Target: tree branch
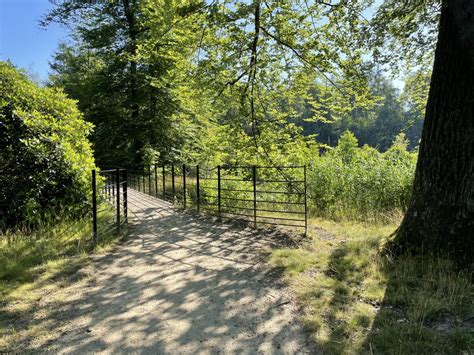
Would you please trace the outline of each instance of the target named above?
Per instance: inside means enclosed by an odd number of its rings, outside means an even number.
[[[329,76],[312,62],[311,62],[305,58],[302,54],[291,45],[290,44],[279,37],[269,32],[265,27],[261,26],[262,31],[267,35],[278,43],[289,49],[303,62],[309,65],[313,68],[317,70],[320,74],[324,76],[325,79],[339,91],[344,95],[346,94]]]

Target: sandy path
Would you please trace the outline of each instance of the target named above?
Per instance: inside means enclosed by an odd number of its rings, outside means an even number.
[[[134,225],[128,240],[106,256],[98,259],[90,273],[94,275],[84,288],[65,290],[66,301],[58,312],[62,321],[62,334],[48,345],[49,350],[65,353],[101,352],[110,353],[178,353],[182,354],[207,353],[266,353],[312,353],[297,318],[295,309],[277,275],[264,265],[265,253],[276,242],[254,230],[233,228],[224,224],[211,223],[209,219],[194,217],[188,214],[177,212],[167,203],[131,190],[129,208],[133,210],[129,215]]]

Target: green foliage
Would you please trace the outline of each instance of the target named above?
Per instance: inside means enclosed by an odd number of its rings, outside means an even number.
[[[396,89],[379,74],[373,75],[373,64],[364,57],[371,50],[363,46],[369,37],[368,26],[373,24],[364,15],[373,5],[371,1],[359,0],[350,4],[295,0],[285,2],[256,0],[244,3],[233,0],[208,3],[192,0],[178,3],[160,0],[138,0],[92,3],[85,0],[75,1],[67,0],[55,5],[45,18],[44,24],[54,21],[70,25],[73,29],[75,49],[61,45],[53,64],[52,84],[62,87],[73,97],[79,99],[81,111],[97,127],[92,138],[99,165],[129,164],[139,169],[159,157],[166,160],[180,160],[187,163],[271,163],[284,160],[286,147],[292,143],[305,147],[317,134],[319,141],[333,146],[342,132],[348,129],[354,132],[361,143],[386,151],[397,134],[408,129],[407,121],[414,122],[411,115],[405,115]],[[420,127],[410,123],[415,137]]]
[[[170,79],[170,70],[177,61],[179,41],[173,32],[167,33],[174,19],[176,8],[166,1],[108,1],[92,2],[87,0],[67,1],[56,2],[43,21],[43,26],[53,21],[71,26],[74,40],[73,46],[61,45],[56,54],[52,65],[53,73],[50,79],[51,85],[61,87],[72,97],[79,100],[79,107],[88,121],[93,123],[96,128],[92,136],[96,159],[99,166],[129,166],[142,168],[145,164],[155,161],[160,156],[166,159],[172,158],[175,150],[182,142],[182,134],[172,116],[176,113],[177,107],[173,93],[173,85]]]
[[[430,85],[431,72],[427,71],[419,70],[407,76],[405,83],[405,87],[400,99],[404,104],[406,109],[405,114],[405,120],[408,125],[406,132],[407,137],[410,141],[412,146],[418,146],[421,139],[421,134]]]
[[[332,146],[336,145],[339,138],[344,131],[348,130],[354,133],[361,146],[366,144],[381,151],[386,151],[391,145],[396,136],[402,132],[406,134],[410,141],[409,149],[413,150],[417,145],[420,139],[429,82],[429,71],[420,70],[407,76],[404,89],[402,93],[384,76],[379,72],[375,72],[369,75],[369,85],[371,93],[377,98],[376,104],[368,108],[355,108],[345,114],[341,114],[333,111],[324,100],[321,88],[314,87],[309,90],[311,100],[305,99],[303,103],[295,107],[300,116],[294,120],[297,125],[303,127],[303,135],[315,135],[318,141]],[[322,117],[317,114],[324,108],[325,112]],[[315,102],[319,110],[314,109]]]
[[[297,107],[306,100],[313,102],[312,109],[318,118],[323,116],[326,110],[330,110],[336,115],[343,115],[353,108],[371,107],[375,103],[371,94],[367,89],[367,69],[370,65],[362,60],[362,54],[357,45],[362,32],[354,30],[362,20],[346,7],[311,1],[253,1],[246,3],[234,0],[214,3],[206,7],[186,25],[194,26],[199,35],[196,55],[186,68],[189,73],[187,86],[200,93],[198,104],[208,109],[207,115],[216,128],[220,140],[217,146],[222,161],[266,164],[281,160],[280,155],[284,156],[286,147],[293,142],[305,147],[314,137],[302,137],[301,130],[295,123],[298,113]],[[308,90],[315,87],[322,93],[324,105],[308,95]],[[361,1],[353,5],[360,12],[369,4],[365,1]],[[182,104],[194,110],[189,101]]]
[[[416,155],[406,150],[408,144],[403,135],[398,136],[391,147],[384,153],[380,153],[376,149],[366,146],[359,148],[355,137],[351,132],[346,132],[341,136],[338,146],[315,158],[311,162],[311,167],[308,178],[308,190],[310,201],[310,205],[316,215],[332,218],[371,219],[386,221],[406,209],[410,198],[416,162]]]
[[[374,14],[368,23],[369,37],[367,44],[375,60],[380,63],[385,64],[387,71],[395,72],[421,66],[425,69],[431,66],[434,55],[434,50],[437,39],[439,18],[442,0],[416,0],[408,2],[403,2],[395,0],[383,0],[374,9]]]
[[[158,158],[212,166],[220,164],[259,164],[263,165],[314,164],[314,171],[309,175],[315,213],[336,218],[382,218],[405,208],[410,191],[415,157],[403,151],[396,155],[391,145],[397,135],[404,131],[411,139],[412,147],[417,144],[423,116],[412,102],[419,102],[415,94],[423,92],[411,85],[403,97],[366,56],[373,50],[365,45],[369,39],[377,42],[387,28],[381,20],[391,1],[381,4],[360,0],[350,4],[300,0],[282,1],[190,1],[136,0],[93,4],[85,0],[60,2],[46,17],[45,22],[55,21],[73,26],[75,48],[61,46],[54,61],[51,83],[65,88],[66,92],[78,99],[87,119],[96,125],[93,141],[98,164],[130,165],[139,169]],[[359,148],[347,141],[352,150],[345,152],[343,138],[339,148],[311,161],[321,142],[334,147],[345,130],[353,131],[359,142],[388,152],[381,154],[367,147]],[[417,6],[418,14],[426,10]],[[386,18],[398,16],[391,12]]]
[[[91,125],[84,122],[75,102],[67,98],[65,94],[57,89],[39,88],[8,63],[0,62],[0,165],[2,172],[0,176],[0,208],[1,227],[17,225],[21,223],[32,225],[37,224],[45,218],[58,212],[81,213],[87,205],[90,188],[90,172],[94,165],[90,144],[87,138],[92,129]]]
[[[85,0],[66,0],[56,4],[43,20],[44,25],[54,21],[72,26],[76,48],[61,46],[53,64],[52,84],[62,87],[74,98],[79,99],[81,109],[96,128],[93,141],[99,165],[129,163],[135,167],[142,167],[159,156],[166,160],[203,161],[209,159],[219,161],[221,156],[242,160],[237,151],[265,162],[288,142],[298,141],[303,145],[307,140],[301,137],[300,130],[291,120],[296,115],[291,105],[304,99],[309,86],[321,85],[328,96],[327,101],[333,111],[342,114],[355,107],[369,107],[375,103],[367,89],[366,71],[369,65],[361,59],[363,54],[357,47],[363,32],[356,30],[362,19],[345,6],[333,6],[319,2],[294,0],[286,3],[274,1],[243,3],[237,0],[209,3],[192,0],[178,3],[160,0],[138,0],[93,3]],[[370,1],[359,1],[354,7],[358,13],[370,5]]]

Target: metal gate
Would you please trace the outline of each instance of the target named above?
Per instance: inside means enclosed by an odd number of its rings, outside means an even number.
[[[250,222],[256,227],[260,225],[274,225],[287,227],[307,232],[307,207],[306,166],[251,166],[225,165],[213,167],[180,165],[172,163],[158,163],[150,166],[143,171],[128,170],[128,184],[132,188],[152,196],[166,200],[179,205],[184,209],[194,208],[198,213],[202,211],[220,218],[228,218]]]

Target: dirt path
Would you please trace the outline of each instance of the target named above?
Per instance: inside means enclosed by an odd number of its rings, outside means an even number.
[[[87,273],[90,277],[85,285],[65,287],[60,309],[56,310],[56,317],[61,321],[60,336],[50,342],[45,349],[63,353],[103,352],[176,353],[186,354],[203,353],[289,353],[312,353],[296,316],[295,309],[277,275],[264,265],[265,252],[278,241],[250,229],[237,229],[224,224],[211,223],[209,219],[195,217],[176,211],[167,203],[133,191],[129,195],[130,218],[135,220],[128,241],[106,256],[98,259]]]

